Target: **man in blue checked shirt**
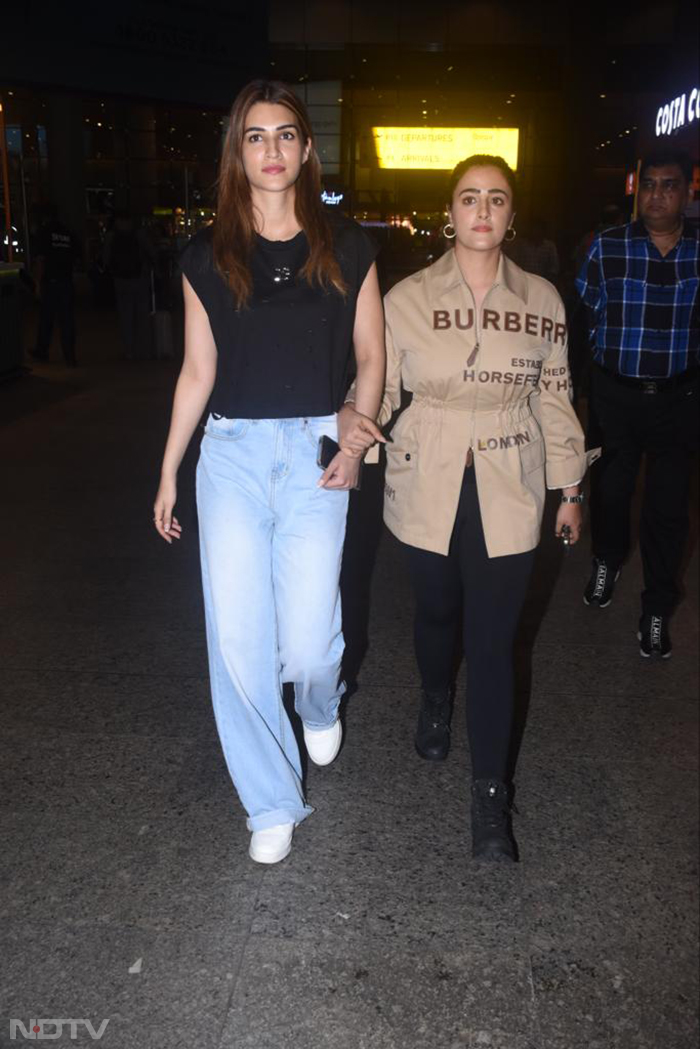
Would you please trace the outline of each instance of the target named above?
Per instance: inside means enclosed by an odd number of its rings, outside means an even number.
[[[589,405],[591,435],[603,448],[602,458],[591,468],[591,514],[593,570],[583,596],[587,606],[607,607],[629,548],[630,506],[643,453],[647,458],[640,536],[645,588],[638,634],[641,656],[671,656],[668,622],[679,596],[679,573],[687,532],[691,462],[698,445],[699,265],[699,233],[682,216],[692,197],[692,162],[686,154],[667,148],[645,158],[640,169],[637,221],[601,232],[594,238],[577,282],[578,291],[589,312],[589,327],[594,356]]]

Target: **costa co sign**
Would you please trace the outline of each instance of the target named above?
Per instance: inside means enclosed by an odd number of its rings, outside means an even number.
[[[687,94],[682,94],[664,105],[659,107],[656,118],[655,129],[657,136],[669,135],[696,120],[700,120],[700,91],[699,87],[695,87]]]
[[[27,1026],[20,1019],[10,1019],[10,1040],[15,1040],[19,1037],[25,1040],[57,1040],[63,1036],[64,1028],[68,1029],[70,1039],[76,1039],[79,1035],[79,1028],[84,1028],[93,1040],[101,1039],[109,1023],[109,1019],[104,1019],[96,1030],[89,1019],[29,1019]]]

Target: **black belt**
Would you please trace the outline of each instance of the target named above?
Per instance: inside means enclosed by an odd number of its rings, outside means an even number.
[[[698,369],[694,367],[670,377],[654,379],[638,378],[621,375],[596,364],[596,368],[619,385],[634,389],[644,394],[655,394],[665,392],[682,386],[694,380],[698,374]]]

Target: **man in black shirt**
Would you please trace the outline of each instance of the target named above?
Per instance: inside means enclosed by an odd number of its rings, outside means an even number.
[[[76,241],[69,229],[59,220],[56,207],[50,204],[44,211],[44,220],[37,237],[35,252],[35,277],[40,305],[40,311],[36,345],[32,356],[38,360],[48,360],[54,320],[58,320],[63,355],[67,365],[74,368],[77,364],[75,352],[75,313],[73,279],[73,270],[77,249]]]

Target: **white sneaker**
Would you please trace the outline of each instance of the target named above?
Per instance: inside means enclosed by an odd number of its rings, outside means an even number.
[[[279,862],[288,856],[291,850],[293,832],[295,823],[287,823],[252,832],[248,854],[256,863],[273,864]]]
[[[320,766],[324,766],[330,764],[338,754],[342,740],[342,725],[338,717],[331,727],[320,729],[313,729],[304,724],[303,729],[304,738],[308,754],[313,763]]]

